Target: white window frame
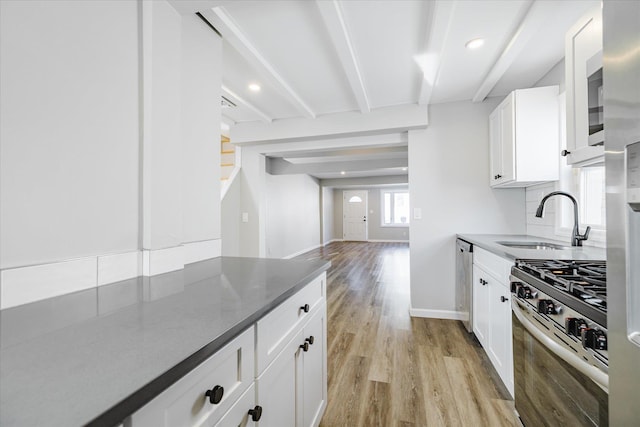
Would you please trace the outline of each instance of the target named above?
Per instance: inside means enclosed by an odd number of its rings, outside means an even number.
[[[406,223],[402,224],[385,224],[384,219],[385,206],[384,195],[386,193],[405,193],[409,194],[409,189],[380,189],[380,227],[399,228],[409,228],[410,224],[410,215],[408,215]],[[393,203],[391,206],[392,214],[393,218]]]
[[[573,228],[573,205],[567,198],[560,198],[564,200],[556,203],[555,235],[571,240]],[[586,163],[572,166],[568,165],[567,166],[561,165],[560,170],[560,179],[557,186],[559,190],[568,192],[574,196],[578,202],[580,208],[580,195],[576,193],[576,185],[574,178],[574,168],[578,168],[594,166],[600,166],[604,164],[604,155]],[[583,222],[583,217],[579,213],[579,233],[583,234],[587,226],[592,226],[588,240],[584,244],[588,245],[591,241],[600,245],[606,244],[606,223],[602,225],[587,224]],[[564,218],[571,218],[568,226],[563,226]]]

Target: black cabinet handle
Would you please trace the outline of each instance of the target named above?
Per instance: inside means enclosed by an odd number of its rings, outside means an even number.
[[[508,301],[508,298],[507,298],[503,296],[500,297],[501,301],[501,302],[505,302]]]
[[[306,341],[311,345],[313,345],[315,340],[314,337],[315,336],[310,336],[310,337],[305,339],[305,341]]]
[[[257,422],[260,420],[262,413],[262,407],[258,405],[248,411],[248,413],[251,417],[251,421]]]
[[[480,277],[479,281],[483,286],[488,284],[488,282],[481,278]]]
[[[305,305],[300,307],[300,310],[302,310],[306,313],[308,313],[310,311],[310,307],[309,304],[305,304]]]
[[[221,385],[216,385],[213,389],[209,390],[206,391],[205,395],[209,397],[209,400],[211,404],[218,404],[222,399],[224,393],[224,389]]]
[[[303,344],[299,346],[299,348],[303,349],[304,352],[307,352],[309,349],[309,344],[308,342],[304,342]]]
[[[571,152],[565,149],[566,150],[562,150],[561,155],[561,156],[565,157],[570,154],[571,154]]]

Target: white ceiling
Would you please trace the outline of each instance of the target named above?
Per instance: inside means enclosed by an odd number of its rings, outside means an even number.
[[[343,0],[290,0],[282,1],[265,0],[261,1],[212,1],[200,12],[223,36],[223,94],[238,106],[222,110],[225,120],[233,126],[256,121],[271,122],[284,119],[305,118],[314,119],[323,115],[356,111],[365,114],[381,108],[412,104],[430,104],[466,100],[481,101],[487,96],[503,96],[515,89],[531,87],[564,57],[564,37],[567,29],[589,9],[599,5],[600,1],[578,0],[441,0],[437,1],[395,0],[391,1]],[[465,42],[478,37],[485,38],[485,45],[476,51],[465,48]],[[318,155],[318,163],[330,164],[332,160],[343,162],[347,153],[332,156]],[[305,158],[305,164],[314,164],[313,155],[301,155],[294,158]],[[248,90],[249,83],[261,85],[259,93]],[[388,174],[399,169],[379,168],[379,174]],[[318,177],[335,176],[333,172],[313,174]],[[363,161],[360,154],[352,159],[355,163]]]

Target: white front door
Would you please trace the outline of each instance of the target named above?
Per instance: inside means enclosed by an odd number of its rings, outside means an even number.
[[[368,190],[350,190],[348,191],[343,191],[343,239],[349,241],[367,241],[367,202]]]

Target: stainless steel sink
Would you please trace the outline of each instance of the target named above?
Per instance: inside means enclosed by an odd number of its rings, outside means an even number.
[[[495,242],[506,247],[521,249],[544,250],[562,250],[571,249],[571,247],[559,245],[551,243],[546,242],[524,241],[511,242],[505,241]]]

